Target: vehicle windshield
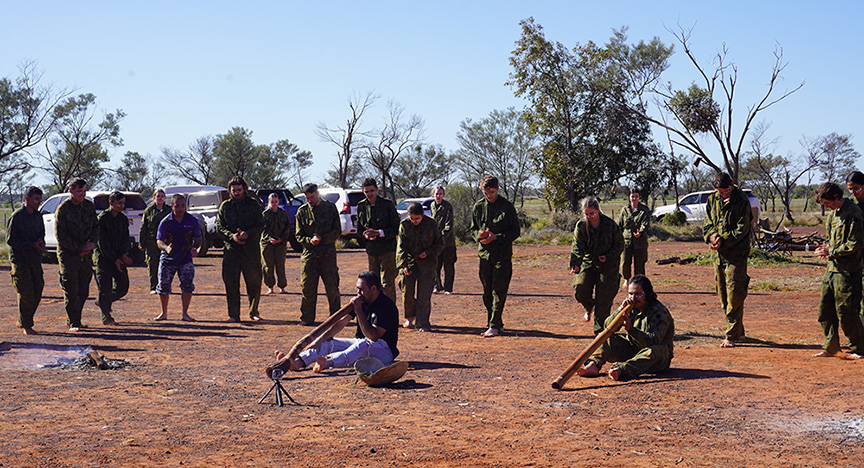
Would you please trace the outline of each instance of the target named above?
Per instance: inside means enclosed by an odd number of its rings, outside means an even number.
[[[355,206],[366,197],[365,196],[362,192],[350,192],[348,193],[349,205],[351,206]]]
[[[143,211],[146,207],[146,203],[142,197],[137,195],[126,195],[125,200],[125,206],[124,211]],[[95,207],[97,211],[103,211],[109,208],[109,195],[98,195],[93,201]]]
[[[322,194],[320,195],[322,199],[326,200],[334,204],[338,202],[339,198],[339,193],[330,193]]]
[[[679,202],[680,205],[688,205],[697,203],[699,196],[698,194],[694,194],[686,197]]]

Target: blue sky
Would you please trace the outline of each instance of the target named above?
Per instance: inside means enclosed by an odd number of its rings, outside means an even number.
[[[127,150],[158,158],[162,146],[183,148],[202,135],[224,133],[236,125],[251,130],[256,144],[288,139],[315,156],[309,175],[318,181],[335,161],[336,148],[314,135],[318,122],[338,126],[347,116],[350,95],[373,90],[382,97],[366,119],[366,129],[381,125],[389,98],[425,119],[427,141],[455,151],[459,123],[466,118],[481,119],[494,109],[524,105],[505,84],[510,72],[509,56],[520,34],[519,21],[532,15],[544,28],[547,38],[571,46],[591,40],[604,43],[613,29],[627,24],[631,42],[658,36],[667,45],[675,39],[665,28],[694,27],[691,39],[696,56],[707,66],[724,42],[738,67],[740,91],[736,112],[742,112],[765,92],[776,44],[782,45],[788,65],[779,89],[791,88],[806,80],[805,87],[761,116],[772,124],[770,136],[780,138],[779,153],[798,154],[801,135],[816,136],[832,132],[857,135],[864,98],[857,83],[861,77],[862,7],[859,2],[748,1],[706,2],[509,2],[274,2],[106,2],[36,1],[4,4],[3,46],[0,50],[0,76],[15,77],[20,61],[33,58],[45,72],[45,80],[95,94],[103,110],[123,109],[127,116],[120,125],[125,145],[112,151],[112,167]],[[678,46],[665,78],[681,89],[699,78]]]

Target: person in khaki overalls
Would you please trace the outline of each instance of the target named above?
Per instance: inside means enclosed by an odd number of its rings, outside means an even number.
[[[278,286],[280,293],[286,293],[287,280],[285,272],[285,266],[290,226],[290,222],[287,212],[279,207],[279,198],[275,193],[271,193],[268,198],[268,208],[261,213],[264,221],[264,227],[261,238],[261,249],[263,264],[263,280],[268,289],[265,294],[273,294],[274,287]]]
[[[365,243],[369,270],[380,274],[383,287],[383,292],[395,302],[396,298],[395,280],[398,272],[396,265],[396,238],[398,234],[400,219],[395,207],[394,201],[378,196],[378,189],[376,179],[368,178],[363,181],[363,191],[366,197],[357,204],[357,233]]]
[[[434,286],[435,269],[438,257],[445,246],[437,224],[434,219],[424,215],[422,205],[412,202],[408,207],[408,217],[400,223],[397,248],[397,266],[402,274],[400,279],[404,304],[404,312],[406,320],[403,326],[407,328],[413,326],[424,332],[432,331],[429,319],[431,309],[431,297]]]
[[[86,199],[87,184],[85,180],[77,178],[68,183],[70,198],[61,203],[57,210],[55,227],[58,244],[57,251],[60,283],[64,293],[64,301],[69,331],[76,332],[82,328],[82,313],[84,304],[89,294],[89,288],[93,273],[92,251],[96,248],[96,242],[98,235],[96,210],[93,202]]]
[[[486,175],[479,184],[485,196],[474,204],[472,219],[472,230],[478,243],[479,275],[483,289],[483,301],[487,314],[487,322],[488,329],[480,335],[485,338],[497,337],[503,332],[503,311],[512,275],[512,244],[521,234],[518,215],[512,203],[498,194],[499,186],[498,178]]]
[[[826,222],[826,243],[818,247],[814,252],[821,258],[827,259],[828,263],[823,281],[818,317],[825,338],[822,351],[813,356],[817,357],[840,356],[851,359],[864,359],[864,326],[861,321],[860,312],[862,289],[862,249],[864,249],[864,216],[855,203],[843,197],[841,188],[833,183],[824,183],[817,190],[814,198],[829,210]],[[850,342],[851,354],[844,354],[840,352],[839,327],[843,330]]]
[[[139,232],[139,243],[142,249],[145,253],[145,258],[148,268],[148,273],[150,289],[150,294],[156,294],[156,290],[159,280],[159,264],[162,251],[158,246],[156,241],[159,225],[163,219],[171,213],[172,209],[170,205],[166,202],[166,195],[163,189],[156,189],[153,194],[153,203],[146,208],[142,217],[142,221]]]
[[[296,239],[303,247],[301,258],[301,286],[302,290],[301,313],[301,323],[306,326],[314,325],[315,319],[319,277],[324,285],[331,315],[341,309],[339,286],[339,275],[337,263],[335,242],[341,237],[341,223],[338,210],[333,203],[320,198],[317,184],[306,184],[303,189],[307,202],[299,208],[296,217]]]
[[[444,242],[444,248],[437,261],[434,293],[442,293],[447,295],[452,294],[455,276],[455,264],[457,260],[457,252],[454,229],[454,213],[452,205],[444,199],[445,191],[443,187],[437,185],[432,192],[434,200],[430,205],[431,216],[437,223]],[[443,268],[443,280],[441,278]]]
[[[258,309],[261,293],[262,275],[262,265],[259,241],[264,225],[260,204],[247,194],[248,187],[243,177],[235,176],[227,183],[231,197],[220,205],[216,221],[217,231],[224,244],[222,268],[222,276],[225,286],[229,319],[226,322],[235,323],[240,322],[240,274],[244,277],[249,304],[249,316],[252,321],[261,321]]]
[[[622,208],[618,223],[624,239],[624,248],[621,268],[621,272],[626,282],[631,276],[638,274],[644,275],[648,254],[648,236],[647,232],[650,223],[651,211],[648,207],[640,202],[640,194],[639,189],[630,189],[630,204]]]
[[[734,185],[730,176],[725,173],[717,173],[712,182],[715,190],[708,198],[706,205],[706,216],[703,229],[704,238],[711,250],[714,263],[716,288],[726,320],[725,337],[720,346],[729,349],[746,336],[743,322],[743,304],[748,292],[749,282],[747,267],[750,250],[750,236],[752,228],[752,211],[748,197],[741,189]]]
[[[622,232],[613,220],[600,212],[599,203],[595,197],[586,197],[580,202],[584,219],[578,221],[575,227],[570,259],[570,273],[575,275],[573,284],[576,299],[585,309],[584,321],[590,321],[593,312],[593,331],[595,335],[603,331],[605,321],[609,317],[612,305],[619,288],[620,276],[619,272],[620,258],[624,243]]]
[[[23,206],[14,212],[7,225],[7,242],[11,249],[10,256],[12,281],[17,293],[19,311],[17,325],[25,335],[33,335],[38,333],[33,329],[34,323],[34,316],[41,300],[44,284],[43,270],[41,266],[42,254],[47,251],[44,240],[45,234],[45,229],[42,215],[39,209],[43,196],[42,190],[34,186],[30,186],[25,191],[25,202]]]

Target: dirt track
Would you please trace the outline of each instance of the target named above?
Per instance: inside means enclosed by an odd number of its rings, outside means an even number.
[[[92,327],[74,335],[66,332],[56,265],[45,265],[47,287],[34,327],[43,334],[28,338],[15,329],[15,306],[8,265],[1,266],[2,322],[0,328],[0,438],[0,466],[271,466],[284,463],[300,466],[859,466],[864,455],[861,362],[809,358],[820,349],[822,335],[815,317],[823,265],[813,256],[809,265],[751,268],[751,291],[744,308],[749,342],[729,351],[718,348],[722,321],[710,266],[653,264],[656,258],[704,251],[700,243],[652,243],[648,271],[660,298],[676,318],[676,349],[671,371],[626,383],[574,377],[561,392],[552,390],[550,383],[591,340],[590,326],[580,321],[566,269],[568,246],[517,246],[513,279],[504,317],[507,337],[480,339],[484,324],[474,247],[460,247],[455,295],[433,297],[432,320],[436,333],[401,332],[399,346],[411,366],[403,381],[391,388],[370,389],[346,372],[292,374],[284,385],[300,406],[276,407],[257,403],[271,383],[262,374],[275,349],[286,350],[309,329],[299,326],[299,258],[292,253],[288,258],[289,294],[263,297],[261,311],[266,323],[227,324],[219,255],[198,260],[192,324],[179,322],[179,296],[172,297],[170,322],[149,322],[158,312],[158,299],[147,293],[144,268],[131,269],[131,293],[113,309],[121,327],[98,327],[98,311],[91,299],[85,306],[84,323]],[[21,368],[25,357],[75,345],[89,345],[108,358],[124,359],[135,365],[114,371]],[[343,297],[353,294],[356,275],[365,264],[365,253],[348,250],[339,253]],[[326,298],[319,296],[319,321]]]

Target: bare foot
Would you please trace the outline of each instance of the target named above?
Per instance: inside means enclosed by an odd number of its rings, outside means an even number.
[[[735,340],[725,339],[720,343],[720,348],[731,348],[735,347]]]
[[[181,318],[182,321],[189,322],[195,322],[196,320],[187,314],[183,314]]]
[[[294,359],[289,368],[290,371],[294,372],[298,372],[305,368],[306,366],[305,362],[300,358],[299,357],[295,359]]]
[[[610,379],[617,381],[620,380],[623,373],[623,370],[617,367],[613,367],[615,368],[610,369],[609,374]]]
[[[324,356],[320,356],[316,361],[313,367],[312,371],[315,373],[320,373],[329,368],[332,367],[332,363]]]
[[[167,313],[165,313],[163,312],[153,319],[155,321],[163,321],[168,319]]]
[[[483,337],[485,338],[494,337],[500,336],[500,332],[499,329],[489,327],[485,332],[484,332],[479,335]]]
[[[22,331],[24,335],[38,335],[38,333],[31,327],[22,327],[23,329]]]
[[[413,328],[415,325],[415,320],[413,319],[407,319],[403,322],[402,327],[405,328]]]
[[[577,369],[577,374],[583,377],[596,377],[600,375],[600,370],[597,365],[593,361],[589,361],[589,362],[585,364],[581,367]]]
[[[834,357],[835,355],[836,354],[825,352],[827,351],[821,351],[821,352],[814,354],[813,357]]]
[[[285,356],[285,354],[278,350],[277,349],[274,353],[274,356],[277,361],[278,361],[282,360]]]

